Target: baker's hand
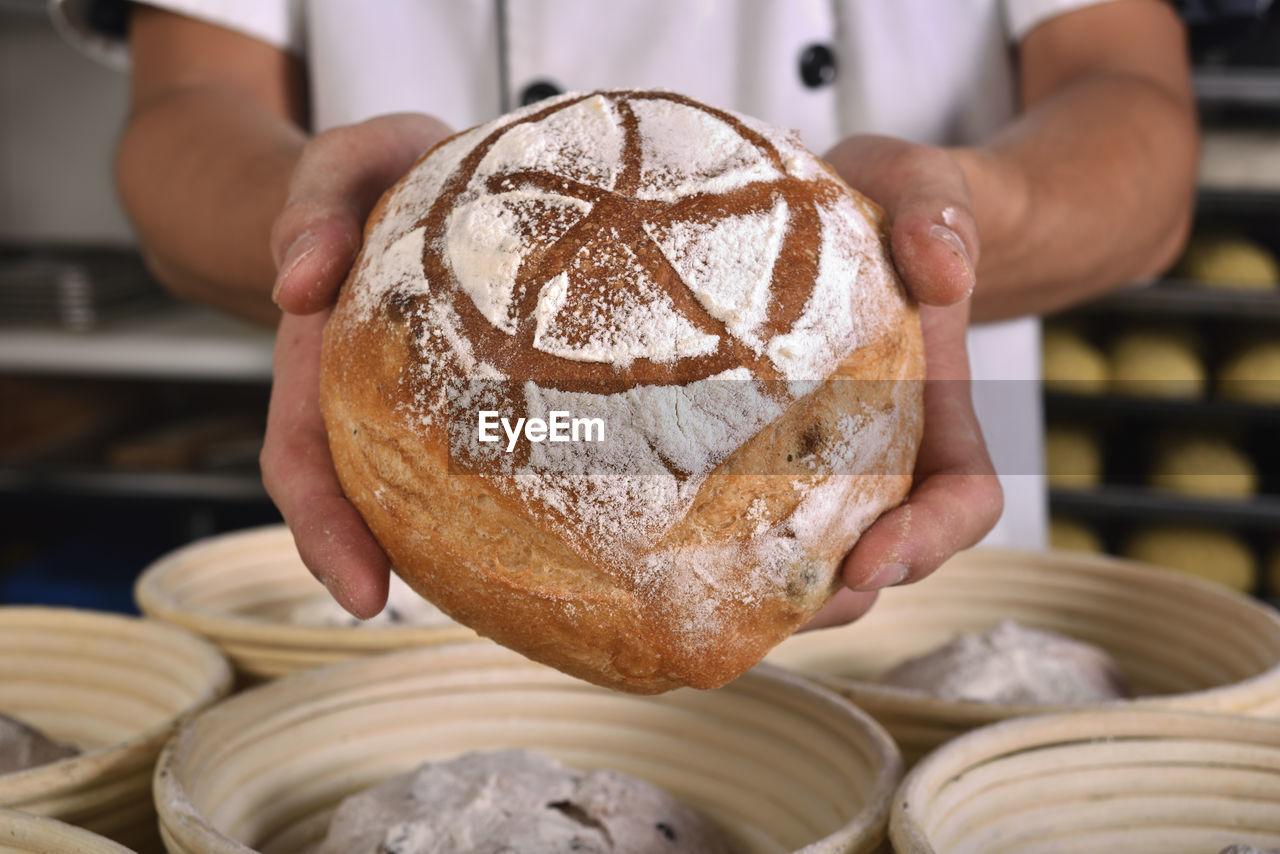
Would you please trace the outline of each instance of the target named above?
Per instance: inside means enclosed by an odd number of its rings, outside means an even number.
[[[980,244],[963,173],[947,151],[880,136],[860,135],[842,140],[825,158],[850,185],[883,207],[890,223],[890,243],[894,264],[909,292],[920,302],[927,368],[924,396],[924,432],[915,467],[913,487],[905,503],[881,516],[861,537],[841,568],[845,585],[805,628],[815,628],[854,621],[870,608],[879,589],[922,579],[953,554],[976,544],[996,524],[1003,507],[1003,497],[972,404],[965,336]]]
[[[309,142],[292,176],[289,197],[274,224],[270,243],[278,269],[273,298],[284,312],[277,331],[267,428],[260,460],[265,486],[292,532],[302,560],[342,606],[358,618],[375,616],[386,603],[390,563],[359,515],[343,495],[333,466],[319,404],[320,355],[323,325],[360,247],[364,221],[384,191],[403,175],[421,155],[452,132],[444,124],[424,115],[386,115],[322,133]]]

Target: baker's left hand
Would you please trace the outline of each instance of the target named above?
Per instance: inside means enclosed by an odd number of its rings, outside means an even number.
[[[842,566],[844,586],[805,628],[830,626],[854,621],[871,607],[879,589],[923,579],[956,552],[975,545],[994,526],[1004,506],[1002,493],[973,408],[965,337],[969,319],[969,299],[976,282],[979,240],[964,174],[947,150],[880,136],[860,135],[844,139],[824,157],[849,184],[881,206],[888,219],[892,260],[909,293],[920,303],[927,366],[924,393],[924,431],[913,475],[914,483],[905,503],[883,514],[860,538]]]
[[[303,562],[347,611],[363,620],[377,615],[386,604],[391,563],[353,505],[345,497],[333,465],[320,404],[321,353],[324,327],[341,285],[360,250],[363,225],[379,197],[405,173],[421,155],[452,133],[440,121],[420,114],[392,114],[329,130],[311,139],[294,169],[287,201],[275,220],[270,244],[278,267],[274,298],[284,313],[277,329],[272,388],[264,446],[260,458],[264,484],[289,527]]]

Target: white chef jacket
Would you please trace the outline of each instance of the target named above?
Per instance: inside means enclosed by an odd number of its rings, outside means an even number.
[[[982,140],[1014,115],[1017,100],[1013,50],[1026,33],[1052,17],[1104,0],[528,0],[147,0],[152,4],[228,27],[294,53],[305,62],[310,76],[311,113],[316,131],[389,112],[416,111],[433,114],[458,129],[482,123],[538,94],[609,88],[667,88],[798,131],[808,147],[820,153],[845,135],[866,131],[932,144],[969,144]],[[975,405],[1006,494],[1005,514],[985,542],[1027,548],[1045,546],[1047,503],[1043,464],[1038,320],[1026,319],[973,327],[969,336]],[[123,46],[90,32],[83,24],[87,0],[51,0],[55,22],[80,45],[117,65],[126,62]]]

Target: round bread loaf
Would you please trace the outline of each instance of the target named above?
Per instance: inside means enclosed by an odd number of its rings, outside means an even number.
[[[746,670],[813,615],[837,588],[840,563],[865,528],[907,495],[922,430],[923,345],[918,315],[891,267],[882,214],[785,132],[667,91],[617,91],[561,95],[454,136],[433,149],[380,202],[367,223],[364,245],[325,331],[321,396],[335,465],[344,490],[408,584],[455,619],[528,656],[592,682],[636,693],[721,685]]]

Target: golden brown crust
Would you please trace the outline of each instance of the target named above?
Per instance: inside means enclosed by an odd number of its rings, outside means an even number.
[[[365,247],[326,330],[321,396],[336,468],[345,491],[408,583],[456,619],[536,659],[596,683],[633,692],[655,693],[684,685],[714,688],[746,670],[820,608],[834,588],[840,561],[873,518],[905,497],[920,435],[923,349],[918,320],[889,267],[880,212],[823,168],[787,161],[796,155],[749,122],[667,93],[610,93],[568,97],[447,141],[420,164],[418,186],[408,178],[383,199],[368,222]],[[474,409],[454,409],[482,375],[501,378],[484,386],[489,404],[520,411],[531,387],[616,401],[637,387],[701,388],[743,365],[750,371],[741,387],[778,411],[700,469],[664,458],[663,476],[681,496],[673,513],[642,524],[601,525],[651,510],[606,488],[627,474],[574,479],[541,469],[553,487],[527,488],[533,458],[459,441],[458,426],[474,424]],[[689,223],[714,225],[731,216],[763,216],[771,210],[786,214],[762,319],[747,336],[692,290],[666,239]],[[832,249],[830,211],[844,198],[869,235],[852,250],[859,287],[872,295],[856,307],[860,339],[815,382],[796,386],[797,369],[767,346],[815,319],[808,312]],[[663,192],[639,133],[644,99],[705,111],[744,140],[748,167],[775,178],[706,183],[718,192]],[[650,340],[657,357],[614,360],[590,339],[596,330],[543,310],[547,283],[563,273],[571,308],[620,312],[614,290],[633,286],[612,264],[620,244],[649,288],[712,345],[671,356]],[[622,140],[611,191],[600,176],[568,177],[559,189],[545,169],[483,170],[513,127],[534,132],[572,105],[613,110]],[[488,204],[490,195],[532,217],[506,304],[466,288],[450,239],[471,241],[473,231],[456,232],[457,211]],[[383,261],[395,241],[416,230],[421,236],[422,278]],[[552,348],[545,332],[556,319],[570,331]],[[591,209],[558,200],[555,191],[591,198]],[[591,358],[551,354],[557,348],[583,347]],[[420,177],[439,161],[442,178]]]

